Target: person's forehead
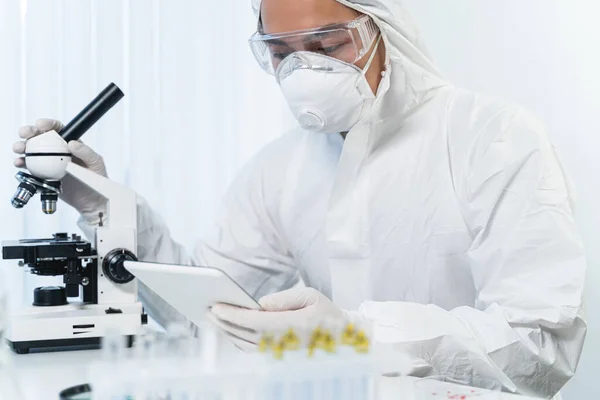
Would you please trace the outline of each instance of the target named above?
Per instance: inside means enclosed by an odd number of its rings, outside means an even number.
[[[278,33],[308,29],[316,28],[348,21],[356,18],[360,13],[334,0],[263,0],[261,8],[261,20],[264,33]]]

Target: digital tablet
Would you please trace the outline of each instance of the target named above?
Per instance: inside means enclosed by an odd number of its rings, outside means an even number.
[[[206,313],[207,309],[217,303],[224,303],[250,309],[260,309],[259,304],[240,286],[224,272],[216,268],[206,267],[197,267],[141,262],[125,262],[124,267],[138,279],[193,323],[200,324],[206,320]]]

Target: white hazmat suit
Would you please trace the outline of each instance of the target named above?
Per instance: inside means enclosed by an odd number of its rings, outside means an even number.
[[[587,328],[581,312],[586,261],[573,216],[568,180],[541,125],[523,110],[454,87],[433,67],[416,29],[398,0],[337,1],[373,17],[380,27],[387,52],[387,71],[379,88],[372,112],[350,131],[347,138],[299,130],[286,135],[268,146],[248,165],[227,194],[212,236],[200,242],[191,255],[171,239],[166,224],[140,198],[139,207],[139,255],[142,260],[217,267],[227,272],[255,297],[292,287],[302,277],[307,286],[314,287],[345,309],[358,310],[373,322],[374,339],[413,359],[413,375],[440,375],[472,385],[501,387],[507,391],[546,397],[554,396],[576,370]],[[169,318],[170,308],[146,291],[145,304],[154,316]]]

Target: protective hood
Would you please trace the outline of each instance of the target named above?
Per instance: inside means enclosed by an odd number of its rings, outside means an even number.
[[[384,119],[394,116],[403,115],[416,106],[425,102],[431,97],[434,90],[449,84],[440,72],[434,65],[424,44],[421,36],[414,22],[400,0],[335,0],[340,3],[372,17],[381,30],[386,49],[387,61],[386,76],[382,81],[377,95],[384,97],[375,112],[380,112],[379,118]],[[253,10],[259,19],[262,0],[252,0]],[[392,91],[393,95],[385,95]]]

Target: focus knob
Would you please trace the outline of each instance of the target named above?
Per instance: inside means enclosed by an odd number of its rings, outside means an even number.
[[[124,264],[125,261],[137,261],[136,256],[131,252],[125,249],[114,249],[105,256],[102,267],[105,275],[112,281],[118,284],[125,284],[130,282],[135,278],[130,272],[125,269]]]

